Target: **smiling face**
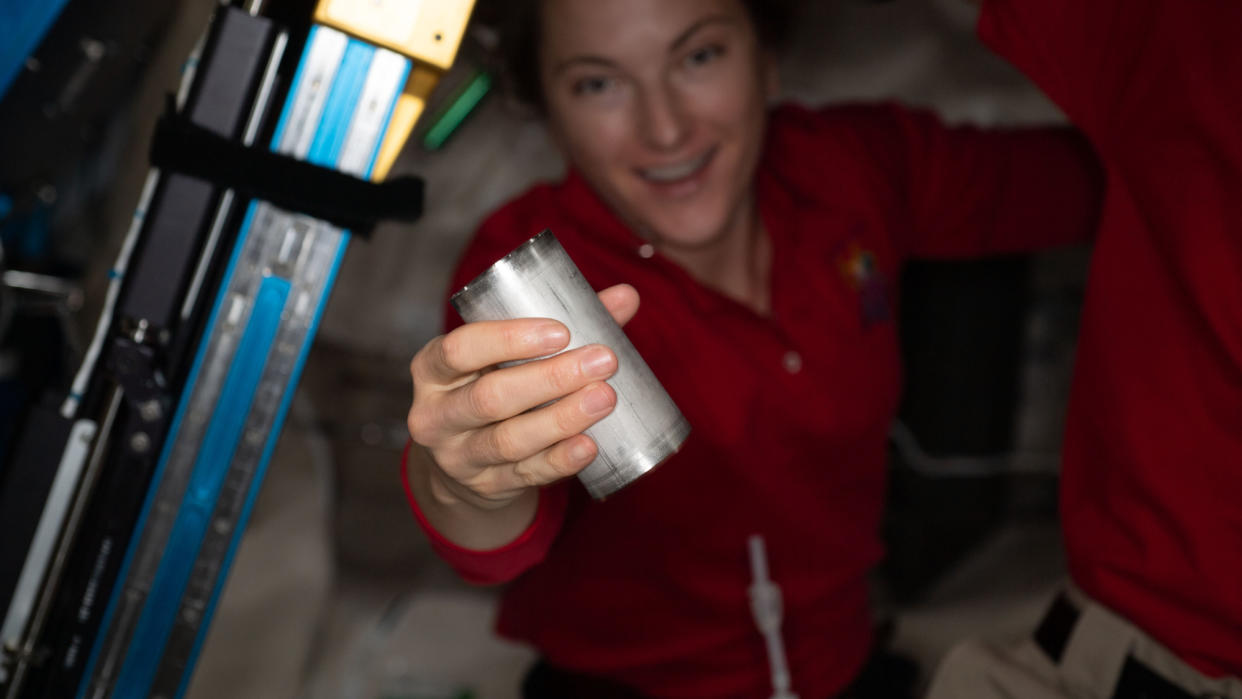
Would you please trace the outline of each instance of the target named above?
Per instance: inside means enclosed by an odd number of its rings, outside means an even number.
[[[544,104],[551,132],[571,162],[595,190],[636,232],[668,248],[701,249],[743,231],[753,223],[753,177],[763,141],[766,99],[773,83],[771,62],[759,45],[754,27],[740,0],[543,0],[539,65]]]

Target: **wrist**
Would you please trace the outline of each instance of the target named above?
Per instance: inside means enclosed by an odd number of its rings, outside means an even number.
[[[429,452],[424,451],[424,477],[425,491],[436,506],[451,511],[477,511],[483,513],[495,513],[508,508],[515,503],[538,495],[533,487],[494,496],[480,495],[444,472],[431,456]]]

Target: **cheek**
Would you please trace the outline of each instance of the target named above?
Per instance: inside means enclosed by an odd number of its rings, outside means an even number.
[[[698,82],[689,82],[683,85],[686,105],[700,122],[713,124],[733,132],[752,131],[756,121],[761,121],[766,101],[763,82],[754,71],[745,67],[745,63],[738,61],[719,67],[718,72],[709,79]]]
[[[630,123],[623,109],[619,108],[601,109],[563,109],[552,122],[554,140],[558,142],[568,160],[585,174],[600,173],[615,167],[622,162],[626,146],[630,138]]]
[[[698,102],[697,120],[706,132],[707,139],[721,146],[719,165],[715,182],[717,186],[724,189],[718,194],[731,199],[736,198],[738,189],[749,186],[762,144],[765,119],[764,101],[756,97],[753,92],[743,88],[716,92]]]
[[[704,127],[706,139],[720,146],[718,165],[713,182],[718,195],[732,201],[736,199],[742,189],[750,186],[762,146],[764,136],[765,112],[763,101],[734,94],[719,95],[714,101],[701,103],[709,109],[700,113],[699,123]]]
[[[755,94],[744,85],[730,85],[719,89],[704,90],[702,96],[696,100],[697,111],[703,118],[734,130],[743,130],[754,110]]]

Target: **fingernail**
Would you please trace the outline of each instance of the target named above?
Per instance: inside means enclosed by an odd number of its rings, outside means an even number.
[[[570,459],[575,463],[580,463],[585,461],[592,457],[593,453],[592,447],[584,440],[577,440],[570,446],[569,453]]]
[[[539,345],[543,350],[550,351],[555,351],[564,347],[569,342],[569,334],[566,328],[560,323],[548,323],[540,325],[536,328],[535,333]]]
[[[581,369],[584,375],[591,377],[605,377],[611,374],[615,367],[614,357],[611,352],[601,346],[593,349],[584,356],[581,362]]]
[[[613,397],[609,391],[601,387],[597,387],[584,395],[581,402],[581,408],[587,415],[594,416],[606,412],[613,407]]]

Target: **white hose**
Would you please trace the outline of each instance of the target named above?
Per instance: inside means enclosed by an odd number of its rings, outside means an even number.
[[[748,591],[753,615],[757,625],[765,639],[770,668],[773,692],[772,699],[798,699],[797,695],[791,692],[791,679],[787,664],[781,635],[782,601],[780,589],[769,577],[764,541],[761,535],[751,535],[748,540],[752,578],[752,583]]]

